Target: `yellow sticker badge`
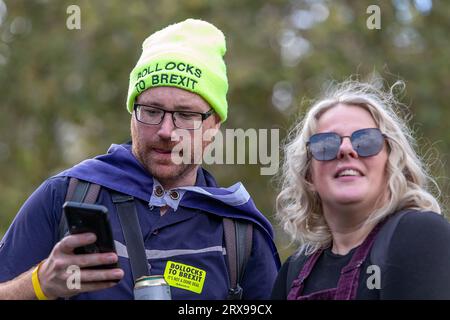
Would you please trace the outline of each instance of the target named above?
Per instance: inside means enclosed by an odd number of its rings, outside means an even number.
[[[171,261],[168,261],[164,272],[164,277],[167,283],[171,286],[191,291],[200,294],[202,291],[206,275],[205,271],[195,267],[180,263]]]

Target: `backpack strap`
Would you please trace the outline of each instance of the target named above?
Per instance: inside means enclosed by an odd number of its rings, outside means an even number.
[[[224,218],[223,221],[225,242],[230,280],[230,285],[227,300],[242,300],[243,290],[240,284],[242,281],[246,266],[251,254],[253,238],[253,224],[234,219]]]
[[[100,189],[100,185],[90,183],[86,181],[80,180],[76,178],[71,177],[69,181],[68,189],[66,195],[65,201],[71,201],[85,203],[94,204],[98,196]],[[66,219],[63,213],[62,214],[59,225],[59,234],[58,241],[68,234],[68,227]]]
[[[288,268],[286,282],[286,296],[288,295],[291,289],[293,281],[299,276],[300,270],[301,268],[305,263],[308,257],[304,253],[303,247],[299,253],[293,255],[290,259],[288,264]]]
[[[370,254],[370,260],[372,264],[379,266],[382,271],[385,266],[387,258],[387,250],[389,246],[394,233],[400,221],[410,210],[403,210],[392,215],[388,217],[388,219],[379,231],[377,235]]]
[[[127,250],[130,261],[132,274],[134,282],[141,277],[150,275],[142,233],[139,222],[134,197],[113,191],[111,191],[112,200],[116,207],[119,218],[121,224]]]

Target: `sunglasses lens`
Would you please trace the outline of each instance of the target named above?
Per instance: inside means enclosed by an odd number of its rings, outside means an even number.
[[[310,151],[315,159],[319,161],[326,161],[335,159],[337,155],[341,142],[340,136],[335,133],[320,133],[314,135],[310,137],[309,144]]]
[[[356,130],[351,136],[351,140],[353,148],[358,154],[359,156],[364,157],[374,156],[380,152],[383,146],[384,139],[382,134],[380,130],[376,128],[370,128],[366,129]]]

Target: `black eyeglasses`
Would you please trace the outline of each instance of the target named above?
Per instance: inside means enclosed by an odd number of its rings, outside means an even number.
[[[137,120],[142,123],[152,125],[157,125],[161,123],[166,113],[170,113],[175,127],[182,129],[193,130],[198,129],[202,126],[202,122],[215,112],[212,109],[205,113],[196,112],[188,111],[171,111],[163,109],[158,107],[134,103],[134,107],[135,115]]]
[[[306,145],[314,158],[319,161],[327,161],[336,159],[341,145],[344,138],[350,138],[353,148],[360,157],[369,157],[378,154],[382,149],[384,141],[388,137],[377,128],[366,128],[355,131],[349,136],[341,136],[334,132],[319,133],[312,135]]]

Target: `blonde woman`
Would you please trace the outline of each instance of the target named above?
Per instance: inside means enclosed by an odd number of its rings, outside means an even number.
[[[315,103],[291,133],[285,149],[285,162],[283,167],[281,191],[277,198],[277,215],[285,232],[295,241],[302,243],[301,248],[285,262],[279,273],[272,292],[272,299],[304,300],[325,299],[450,299],[450,225],[441,214],[439,203],[428,188],[435,182],[428,174],[423,162],[413,149],[414,140],[403,119],[394,110],[398,105],[391,93],[383,91],[371,84],[354,81],[347,81],[333,87],[323,98]]]

